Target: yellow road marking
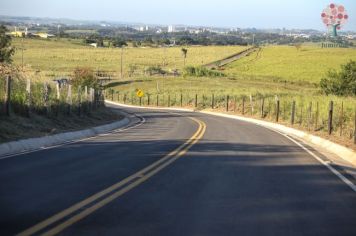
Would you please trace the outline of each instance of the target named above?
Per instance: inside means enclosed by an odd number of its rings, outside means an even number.
[[[113,185],[74,205],[22,232],[18,234],[20,236],[31,235],[66,217],[85,206],[114,191],[133,180],[137,178],[139,179],[118,191],[113,193],[97,203],[73,216],[67,220],[46,232],[42,235],[54,235],[60,232],[66,228],[82,219],[120,196],[124,194],[145,181],[181,157],[195,144],[203,137],[206,127],[205,123],[192,117],[188,117],[198,123],[199,127],[192,137],[176,149],[157,161],[136,173]],[[161,162],[165,162],[161,166]]]

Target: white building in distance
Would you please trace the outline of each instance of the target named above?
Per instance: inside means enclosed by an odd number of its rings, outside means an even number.
[[[173,25],[169,25],[168,28],[168,32],[171,33],[175,32],[175,27]]]

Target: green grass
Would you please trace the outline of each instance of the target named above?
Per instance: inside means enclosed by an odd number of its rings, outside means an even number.
[[[24,47],[24,65],[30,65],[34,70],[39,70],[47,75],[54,75],[69,74],[73,71],[75,67],[84,66],[90,67],[96,70],[111,71],[118,75],[121,68],[121,49],[115,48],[94,48],[89,46],[81,45],[76,40],[72,41],[64,40],[57,41],[53,39],[51,40],[25,39],[23,43]],[[168,71],[175,69],[183,70],[184,62],[180,46],[170,48],[125,48],[123,52],[123,67],[124,75],[128,76],[129,66],[134,64],[137,68],[136,72],[142,75],[144,69],[150,66],[159,66]],[[209,46],[207,47],[189,47],[186,64],[195,66],[205,64],[228,56],[246,49],[246,47],[234,46]],[[18,49],[14,57],[14,63],[18,65],[22,64],[22,39],[13,39],[13,45]]]
[[[356,49],[348,48],[333,48],[325,49],[315,46],[303,46],[299,52],[294,46],[269,46],[262,48],[261,52],[253,54],[241,60],[235,62],[226,67],[225,72],[232,76],[251,78],[257,80],[264,80],[285,81],[304,84],[315,83],[319,83],[320,79],[331,69],[339,69],[341,64],[343,64],[351,60],[356,60]]]

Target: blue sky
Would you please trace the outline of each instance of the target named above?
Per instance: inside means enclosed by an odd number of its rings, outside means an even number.
[[[324,29],[320,19],[322,9],[333,1],[327,0],[270,0],[266,1],[256,0],[215,0],[213,1],[207,0],[135,0],[29,0],[0,0],[0,15],[29,16],[64,18],[87,20],[105,20],[129,22],[140,22],[150,24],[179,24],[213,26],[235,27],[278,28],[303,28]],[[350,18],[345,30],[352,30],[356,31],[356,0],[338,0],[333,3],[344,5],[348,11]]]

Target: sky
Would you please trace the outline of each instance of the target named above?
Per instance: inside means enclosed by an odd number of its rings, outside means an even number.
[[[266,1],[256,0],[213,0],[215,1],[206,0],[106,0],[0,0],[0,15],[64,18],[83,20],[99,20],[108,21],[131,22],[150,24],[176,25],[178,24],[204,26],[234,27],[245,28],[273,28],[316,29],[321,30],[325,28],[321,20],[320,14],[325,7],[333,1],[329,0],[270,0]],[[333,2],[339,4],[343,4],[347,10],[350,18],[347,24],[343,29],[356,31],[356,0],[338,0]]]

